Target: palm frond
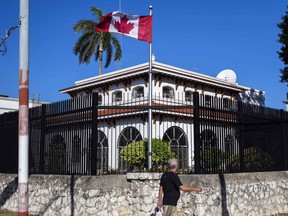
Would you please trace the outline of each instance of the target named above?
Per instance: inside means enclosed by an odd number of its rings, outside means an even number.
[[[95,55],[95,60],[96,62],[99,58],[99,53],[100,55],[99,50],[99,44],[98,44]]]
[[[84,63],[88,64],[87,61],[87,53],[84,51],[86,51],[88,46],[89,46],[89,43],[85,43],[82,47],[82,48],[79,53],[79,64],[86,62]]]
[[[97,51],[96,48],[98,47],[97,44],[99,44],[99,35],[95,34],[93,34],[93,36],[91,38],[89,45],[86,50],[87,56],[87,60],[86,62],[86,57],[85,60],[86,63],[88,60],[90,63],[90,59],[93,54],[94,56]]]
[[[97,23],[92,20],[81,20],[77,22],[73,27],[73,31],[76,32],[81,32],[85,33],[87,32],[94,31],[94,29]]]
[[[103,16],[106,14],[102,14],[104,13],[99,9],[95,7],[92,6],[91,8],[91,12],[98,17],[98,20]]]
[[[82,35],[75,44],[73,51],[75,55],[78,55],[79,53],[79,62],[80,64],[84,62],[88,64],[90,63],[90,59],[94,52],[94,50],[96,46],[97,40],[94,39],[98,37],[98,33],[94,32],[90,32]]]
[[[86,44],[87,40],[89,42],[91,37],[93,34],[91,31],[90,33],[86,33],[81,36],[77,41],[74,46],[73,51],[73,52],[76,56],[80,51],[81,50],[83,45]]]
[[[111,43],[109,43],[109,44],[106,48],[106,59],[104,67],[107,68],[110,64],[112,59],[113,53],[113,49]]]
[[[115,49],[114,57],[114,61],[119,60],[123,59],[122,58],[122,51],[121,46],[119,41],[116,37],[112,36],[111,39],[113,45]]]
[[[105,66],[103,67],[107,68],[111,62],[111,61],[113,54],[113,49],[111,45],[111,33],[107,32],[103,33],[102,34],[102,41],[103,51],[107,52],[106,53],[106,57]]]
[[[122,57],[122,52],[120,43],[117,38],[114,37],[111,33],[107,32],[101,33],[94,30],[95,26],[97,25],[97,21],[89,20],[79,20],[73,27],[73,31],[82,33],[81,37],[77,40],[73,48],[73,53],[79,57],[79,64],[84,63],[89,64],[92,56],[94,55],[96,62],[100,58],[100,54],[99,49],[101,43],[104,51],[106,55],[105,63],[104,67],[106,68],[111,64],[112,58],[115,60],[120,60]],[[104,15],[101,10],[95,7],[91,7],[91,12],[92,10],[93,15],[97,16],[98,20]],[[102,57],[101,60],[102,62]]]

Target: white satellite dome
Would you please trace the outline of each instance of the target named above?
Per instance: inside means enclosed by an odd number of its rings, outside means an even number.
[[[236,81],[237,77],[235,72],[233,70],[229,69],[224,69],[226,70],[222,70],[217,76],[217,78],[227,81],[227,82],[236,83]]]

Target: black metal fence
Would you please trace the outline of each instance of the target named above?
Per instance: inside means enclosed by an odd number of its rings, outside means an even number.
[[[1,115],[0,116],[0,172],[5,173],[17,173],[18,169],[18,112],[13,112],[11,113],[5,113]]]
[[[148,106],[148,99],[140,95],[135,95],[131,98],[112,98],[112,102],[108,99],[102,99],[96,92],[92,95],[50,104],[46,104],[30,109],[29,118],[30,127],[29,164],[31,174],[69,174],[92,175],[136,170],[140,168],[123,157],[123,150],[127,145],[147,139],[148,117],[148,109],[152,108],[153,137],[166,142],[179,160],[180,168],[186,172],[205,173],[220,173],[279,170],[287,170],[288,144],[286,137],[288,133],[288,114],[282,110],[273,109],[250,105],[224,98],[212,97],[195,92],[188,96],[168,97],[164,95],[153,96],[153,102],[151,107]],[[0,114],[0,173],[16,173],[18,165],[18,112]],[[132,151],[140,151],[140,145],[135,147]],[[155,167],[160,163],[154,162]]]
[[[288,144],[286,137],[288,133],[288,113],[283,110],[279,110],[247,104],[239,102],[214,98],[208,104],[205,101],[205,96],[202,95],[199,99],[194,100],[195,116],[194,122],[195,156],[195,169],[196,173],[220,173],[266,171],[287,170],[287,158],[288,154],[287,150]]]

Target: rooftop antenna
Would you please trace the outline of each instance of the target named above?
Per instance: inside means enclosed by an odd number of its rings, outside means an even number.
[[[35,107],[40,105],[40,94],[38,93],[35,93],[31,94],[31,96],[32,106]]]

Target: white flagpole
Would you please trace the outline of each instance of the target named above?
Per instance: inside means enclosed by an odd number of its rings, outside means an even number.
[[[21,24],[20,28],[19,45],[19,132],[18,139],[19,145],[19,153],[18,158],[19,162],[18,169],[18,216],[28,216],[28,208],[29,204],[28,195],[28,179],[29,167],[28,163],[29,147],[29,63],[29,0],[20,0],[20,18]]]
[[[152,167],[152,42],[150,42],[149,45],[149,87],[148,96],[149,100],[148,117],[148,168],[151,169]],[[151,5],[149,6],[150,16],[152,16],[152,7]]]

